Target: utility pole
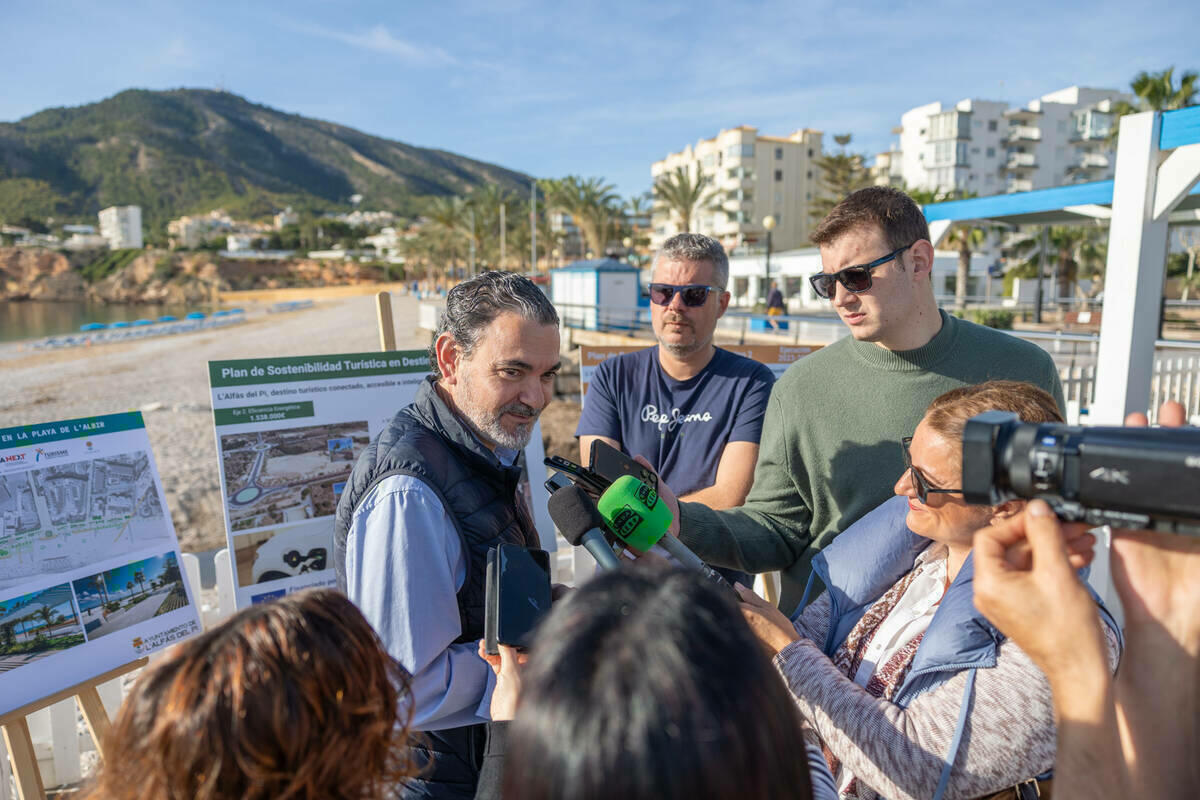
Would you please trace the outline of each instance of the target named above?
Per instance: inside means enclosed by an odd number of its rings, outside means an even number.
[[[476,258],[475,237],[475,213],[473,207],[469,211],[470,236],[469,245],[469,277],[474,277],[476,271],[475,256]]]
[[[1042,323],[1043,291],[1043,279],[1044,279],[1048,245],[1048,226],[1043,225],[1041,231],[1040,250],[1039,254],[1037,287],[1035,305],[1034,322],[1038,324]]]
[[[536,180],[531,180],[531,210],[530,214],[531,236],[531,269],[535,274],[537,270],[537,229],[536,225],[537,215],[537,207]]]
[[[501,203],[499,207],[500,247],[500,269],[506,269],[506,223],[505,219],[506,211],[505,204]]]

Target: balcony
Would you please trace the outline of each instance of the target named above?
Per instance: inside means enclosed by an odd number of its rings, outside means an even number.
[[[1067,168],[1068,173],[1075,172],[1089,172],[1099,170],[1107,170],[1111,163],[1108,155],[1101,153],[1083,153],[1076,158]]]
[[[1006,192],[1011,193],[1032,191],[1034,187],[1032,179],[1013,179],[1006,182]]]
[[[1032,126],[1017,125],[1009,128],[1006,137],[1006,142],[1020,142],[1024,141],[1035,142],[1040,141],[1042,137],[1040,129]]]
[[[1035,154],[1031,153],[1010,153],[1004,166],[1005,171],[1018,171],[1034,169],[1037,167]]]

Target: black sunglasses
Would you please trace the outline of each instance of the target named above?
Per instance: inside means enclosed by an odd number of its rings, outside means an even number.
[[[664,306],[670,305],[675,294],[679,293],[685,306],[694,307],[699,307],[705,304],[711,291],[724,291],[719,287],[698,284],[684,285],[677,285],[661,283],[652,283],[648,286],[650,301],[657,305]]]
[[[861,293],[869,290],[872,286],[871,270],[895,259],[903,252],[915,244],[915,241],[867,264],[846,267],[834,273],[821,273],[811,276],[809,280],[816,295],[823,299],[829,299],[833,297],[835,289],[835,282],[839,282],[851,293]]]
[[[961,489],[949,489],[937,488],[930,485],[925,477],[912,463],[910,452],[912,437],[903,437],[901,441],[907,471],[912,473],[914,484],[917,490],[918,497],[923,504],[927,504],[927,498],[929,494],[954,494],[961,493]]]

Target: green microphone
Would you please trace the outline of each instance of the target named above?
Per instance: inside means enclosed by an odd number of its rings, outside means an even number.
[[[721,585],[738,599],[731,585],[718,573],[706,564],[675,536],[669,535],[668,531],[674,516],[659,497],[657,491],[631,475],[624,475],[616,480],[600,497],[597,507],[607,526],[614,535],[627,545],[643,553],[657,544],[686,568],[700,572],[707,579]]]
[[[656,491],[632,475],[625,475],[618,478],[600,497],[597,507],[611,531],[627,545],[641,552],[647,551],[662,540],[667,533],[673,518],[671,512],[660,499]]]

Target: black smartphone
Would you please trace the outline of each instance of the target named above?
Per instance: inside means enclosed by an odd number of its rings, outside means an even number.
[[[552,600],[549,555],[546,551],[512,544],[503,544],[489,550],[486,568],[485,621],[485,650],[489,655],[499,654],[499,645],[503,644],[523,649],[527,648],[534,628],[550,609]]]
[[[624,475],[632,475],[652,488],[657,489],[659,477],[651,470],[643,466],[621,451],[599,439],[594,439],[591,444],[589,470],[611,484]]]
[[[561,457],[557,456],[551,456],[544,459],[544,464],[549,467],[565,474],[575,483],[590,493],[599,496],[611,485],[611,481],[605,479],[591,470]]]

